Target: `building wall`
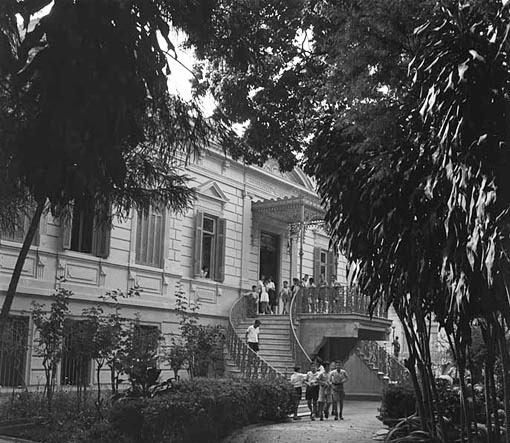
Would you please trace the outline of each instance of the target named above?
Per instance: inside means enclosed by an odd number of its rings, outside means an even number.
[[[62,249],[62,228],[59,221],[48,215],[43,217],[40,226],[40,243],[30,249],[11,314],[29,315],[32,301],[49,304],[49,296],[57,286],[59,277],[66,279],[62,285],[74,292],[70,307],[72,315],[79,317],[83,308],[89,306],[108,290],[117,289],[126,292],[135,286],[140,287],[140,295],[123,301],[123,313],[132,317],[139,312],[141,322],[158,326],[163,334],[176,331],[179,324],[174,311],[176,286],[180,284],[189,298],[201,303],[200,314],[203,322],[226,324],[230,307],[240,294],[259,280],[259,261],[260,231],[265,230],[280,236],[281,246],[279,275],[280,281],[299,276],[298,244],[295,240],[289,248],[288,225],[268,217],[253,216],[252,205],[256,201],[303,195],[310,197],[315,196],[310,181],[299,171],[281,174],[273,163],[261,168],[248,166],[232,161],[219,152],[211,150],[187,167],[187,171],[197,192],[197,197],[192,207],[183,214],[166,214],[163,242],[164,262],[162,269],[136,264],[135,254],[137,215],[136,210],[123,220],[114,220],[110,240],[110,253],[106,259]],[[222,283],[194,276],[195,220],[198,210],[226,219],[225,276]],[[2,301],[20,248],[20,244],[0,238],[0,301]],[[304,239],[303,272],[311,276],[314,271],[314,246],[328,248],[329,237],[319,228],[309,228]],[[28,353],[27,362],[27,383],[33,385],[43,383],[42,362]],[[345,259],[340,257],[337,274],[340,282],[345,283]],[[34,328],[30,323],[30,340],[33,340]]]

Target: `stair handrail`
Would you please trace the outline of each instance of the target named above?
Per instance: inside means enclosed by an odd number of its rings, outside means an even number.
[[[296,322],[297,312],[297,299],[301,297],[302,288],[301,287],[293,298],[292,296],[289,312],[289,320],[291,332],[290,337],[290,341],[292,353],[295,363],[303,369],[305,364],[308,365],[313,361],[302,345],[300,340],[296,333],[297,326]]]
[[[243,377],[251,379],[262,378],[268,378],[272,379],[284,377],[282,373],[273,367],[257,353],[252,350],[237,334],[235,327],[242,319],[247,318],[247,313],[253,312],[253,299],[249,296],[240,296],[230,308],[226,344],[229,355],[240,370]]]
[[[403,384],[409,382],[409,373],[406,367],[394,356],[389,353],[385,348],[374,341],[359,341],[356,348],[364,355],[368,363],[370,363],[381,372],[388,376],[391,383]]]

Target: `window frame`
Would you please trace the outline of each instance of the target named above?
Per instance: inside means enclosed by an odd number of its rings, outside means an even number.
[[[8,326],[6,327],[6,331],[13,331],[17,330],[13,326],[13,322],[24,322],[23,326],[18,328],[18,332],[24,329],[24,337],[20,337],[20,334],[14,337],[15,340],[20,338],[23,342],[20,349],[21,358],[19,362],[20,366],[17,370],[18,383],[9,384],[9,375],[6,376],[3,370],[12,363],[12,367],[7,368],[8,370],[15,371],[15,361],[8,356],[4,361],[2,347],[0,345],[0,377],[1,385],[7,387],[17,387],[27,383],[27,370],[29,361],[30,331],[30,317],[21,315],[8,315]]]
[[[62,249],[95,256],[99,258],[107,258],[110,252],[111,232],[111,226],[106,223],[98,223],[97,213],[93,210],[91,206],[79,208],[73,205],[70,217],[61,219],[61,231]],[[91,238],[91,251],[84,251],[82,247],[78,247],[78,249],[73,248],[73,229],[75,218],[75,214],[79,214],[80,220],[80,226],[79,230],[82,231],[83,227],[83,220],[85,215],[92,217]],[[83,232],[80,232],[80,238],[78,242],[81,245]],[[111,213],[111,208],[107,208],[110,215]]]
[[[225,277],[225,260],[226,238],[226,219],[214,214],[208,212],[204,212],[199,210],[196,214],[195,221],[195,244],[193,272],[195,278],[203,278],[212,281],[223,282]],[[204,246],[204,234],[212,235],[213,239],[211,243],[212,245],[210,254],[211,258],[210,266],[207,277],[204,276],[204,266],[203,262]],[[204,226],[206,219],[214,220],[214,232],[210,231],[204,231]]]
[[[65,354],[70,350],[66,343],[66,339],[72,334],[66,334],[66,324],[78,325],[81,323],[86,324],[87,320],[83,319],[69,318],[64,319],[64,337],[62,343],[62,356],[60,362],[60,369],[59,380],[61,386],[88,386],[92,381],[92,358],[86,359],[82,359],[81,363],[84,370],[85,368],[84,374],[78,374],[78,377],[83,376],[82,384],[74,383],[69,382],[65,384],[65,376],[67,373],[66,369],[72,366],[76,367],[76,363],[73,363],[73,357],[70,358]],[[70,376],[66,378],[70,381]],[[70,362],[65,361],[69,358]]]
[[[23,218],[22,222],[23,226],[19,223],[17,228],[12,234],[4,231],[0,231],[0,240],[15,243],[22,244],[29,229],[31,223],[31,219],[28,214],[25,213],[19,216]],[[31,246],[39,246],[40,240],[40,227],[38,226],[33,239]],[[21,235],[18,234],[21,233]]]
[[[315,284],[319,285],[321,276],[324,275],[324,283],[328,285],[330,284],[331,278],[334,275],[336,278],[337,262],[337,255],[335,252],[319,246],[314,247],[314,276]],[[323,254],[325,257],[325,261],[323,261]],[[324,272],[321,271],[324,269]]]
[[[134,257],[135,264],[139,265],[152,267],[160,269],[164,268],[165,260],[165,240],[167,213],[166,209],[160,210],[157,208],[150,207],[147,211],[139,210],[136,211],[136,217]],[[156,226],[152,226],[152,251],[149,250],[149,236],[151,229],[151,221],[155,216],[160,217],[159,236],[159,251],[156,251],[157,241],[158,235],[155,235],[156,230]],[[152,260],[146,258],[151,254]],[[145,243],[145,249],[140,248]],[[156,225],[156,218],[154,218],[154,225]],[[146,232],[146,237],[144,242],[144,235]],[[146,259],[141,259],[144,255]]]

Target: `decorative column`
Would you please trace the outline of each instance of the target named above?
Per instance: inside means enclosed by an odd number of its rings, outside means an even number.
[[[299,263],[299,267],[300,281],[302,281],[303,275],[303,259],[304,251],[303,249],[305,232],[306,228],[305,223],[305,211],[304,202],[302,199],[300,209],[300,241],[299,258],[300,262]]]
[[[241,255],[241,270],[240,289],[247,289],[251,288],[250,280],[249,269],[251,246],[253,245],[252,232],[252,213],[251,208],[252,200],[250,195],[244,190],[242,191],[243,211],[242,237],[241,248],[242,248]]]

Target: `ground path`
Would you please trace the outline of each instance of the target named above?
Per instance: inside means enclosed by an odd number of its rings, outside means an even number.
[[[376,443],[372,438],[375,432],[381,430],[384,426],[376,417],[381,402],[367,401],[346,401],[344,409],[344,421],[335,421],[331,418],[323,421],[311,421],[309,417],[304,417],[300,420],[261,426],[250,426],[242,429],[226,439],[222,443],[345,443]]]
[[[375,433],[383,428],[382,424],[376,417],[381,402],[367,401],[346,401],[344,409],[344,421],[335,421],[331,418],[323,421],[311,421],[309,417],[304,417],[300,420],[274,424],[249,426],[238,431],[226,439],[223,443],[343,443],[375,443],[372,437]],[[24,443],[27,441],[18,439],[0,436],[0,443]]]

